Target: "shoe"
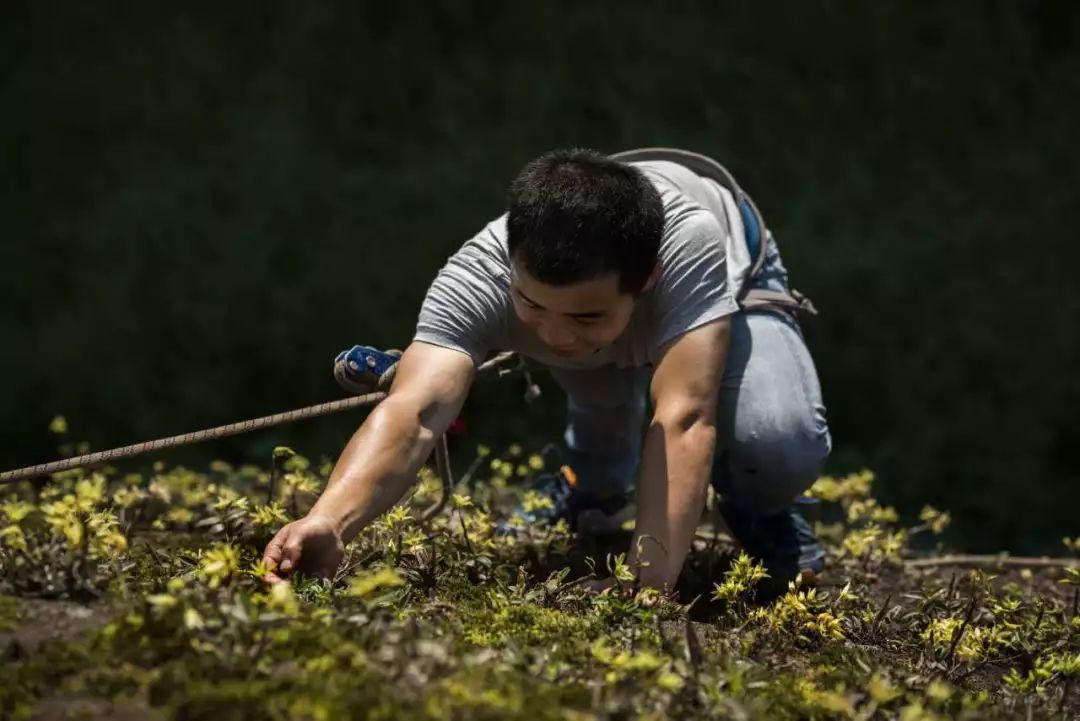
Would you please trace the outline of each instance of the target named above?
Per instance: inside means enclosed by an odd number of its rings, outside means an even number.
[[[762,561],[770,575],[771,584],[785,591],[788,582],[800,575],[804,583],[813,583],[825,567],[825,552],[810,525],[794,507],[778,514],[762,517],[751,516],[740,512],[721,502],[720,511],[732,534],[748,555]]]
[[[572,471],[565,466],[557,472],[540,476],[537,483],[532,489],[542,499],[547,499],[551,503],[533,504],[527,509],[523,504],[513,510],[510,517],[496,523],[496,532],[514,534],[523,533],[525,524],[531,527],[543,522],[552,525],[565,518],[571,531],[584,535],[601,535],[620,532],[625,521],[634,519],[636,511],[631,493],[625,492],[607,496],[600,496],[575,489],[576,481]],[[523,523],[519,524],[516,517],[520,518]]]

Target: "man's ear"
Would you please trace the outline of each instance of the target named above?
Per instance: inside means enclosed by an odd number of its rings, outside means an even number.
[[[643,293],[652,290],[658,282],[661,274],[661,267],[659,259],[657,259],[647,280],[641,291]]]

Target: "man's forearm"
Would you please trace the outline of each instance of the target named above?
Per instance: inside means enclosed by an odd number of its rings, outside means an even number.
[[[434,447],[435,435],[422,425],[418,414],[407,402],[396,399],[392,395],[376,407],[346,445],[331,474],[327,487],[309,514],[327,517],[338,528],[344,542],[348,543],[360,530],[395,504],[415,481],[417,472]]]
[[[678,423],[664,423],[654,419],[647,432],[643,452],[643,463],[637,496],[637,513],[635,533],[628,557],[630,567],[635,569],[639,561],[648,563],[639,569],[642,585],[663,589],[673,588],[690,547],[703,510],[716,436],[715,426],[702,420],[685,427]]]

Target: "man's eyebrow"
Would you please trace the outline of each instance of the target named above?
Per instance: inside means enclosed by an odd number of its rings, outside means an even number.
[[[518,295],[530,304],[540,309],[545,309],[545,307],[531,299],[518,288],[515,287],[514,290]]]
[[[586,319],[603,317],[604,313],[603,311],[588,311],[590,312],[572,313],[563,314],[569,317]],[[514,289],[517,294],[531,305],[542,310],[546,310],[545,307],[531,299],[518,288]]]

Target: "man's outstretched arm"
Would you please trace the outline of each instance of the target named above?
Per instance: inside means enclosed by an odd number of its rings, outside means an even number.
[[[431,453],[438,438],[443,434],[462,407],[475,374],[474,362],[463,353],[421,342],[413,342],[401,358],[388,397],[376,406],[347,444],[333,469],[326,489],[306,517],[284,526],[267,545],[264,556],[267,567],[273,569],[266,580],[276,582],[298,569],[308,575],[331,575],[336,571],[346,544],[368,524],[394,505],[414,482],[421,466]]]
[[[704,506],[716,440],[716,409],[730,336],[730,320],[725,318],[693,330],[673,341],[663,354],[654,372],[651,387],[655,411],[645,437],[637,501],[636,527],[628,558],[629,566],[635,570],[640,562],[641,585],[670,590],[674,587],[689,549]]]

